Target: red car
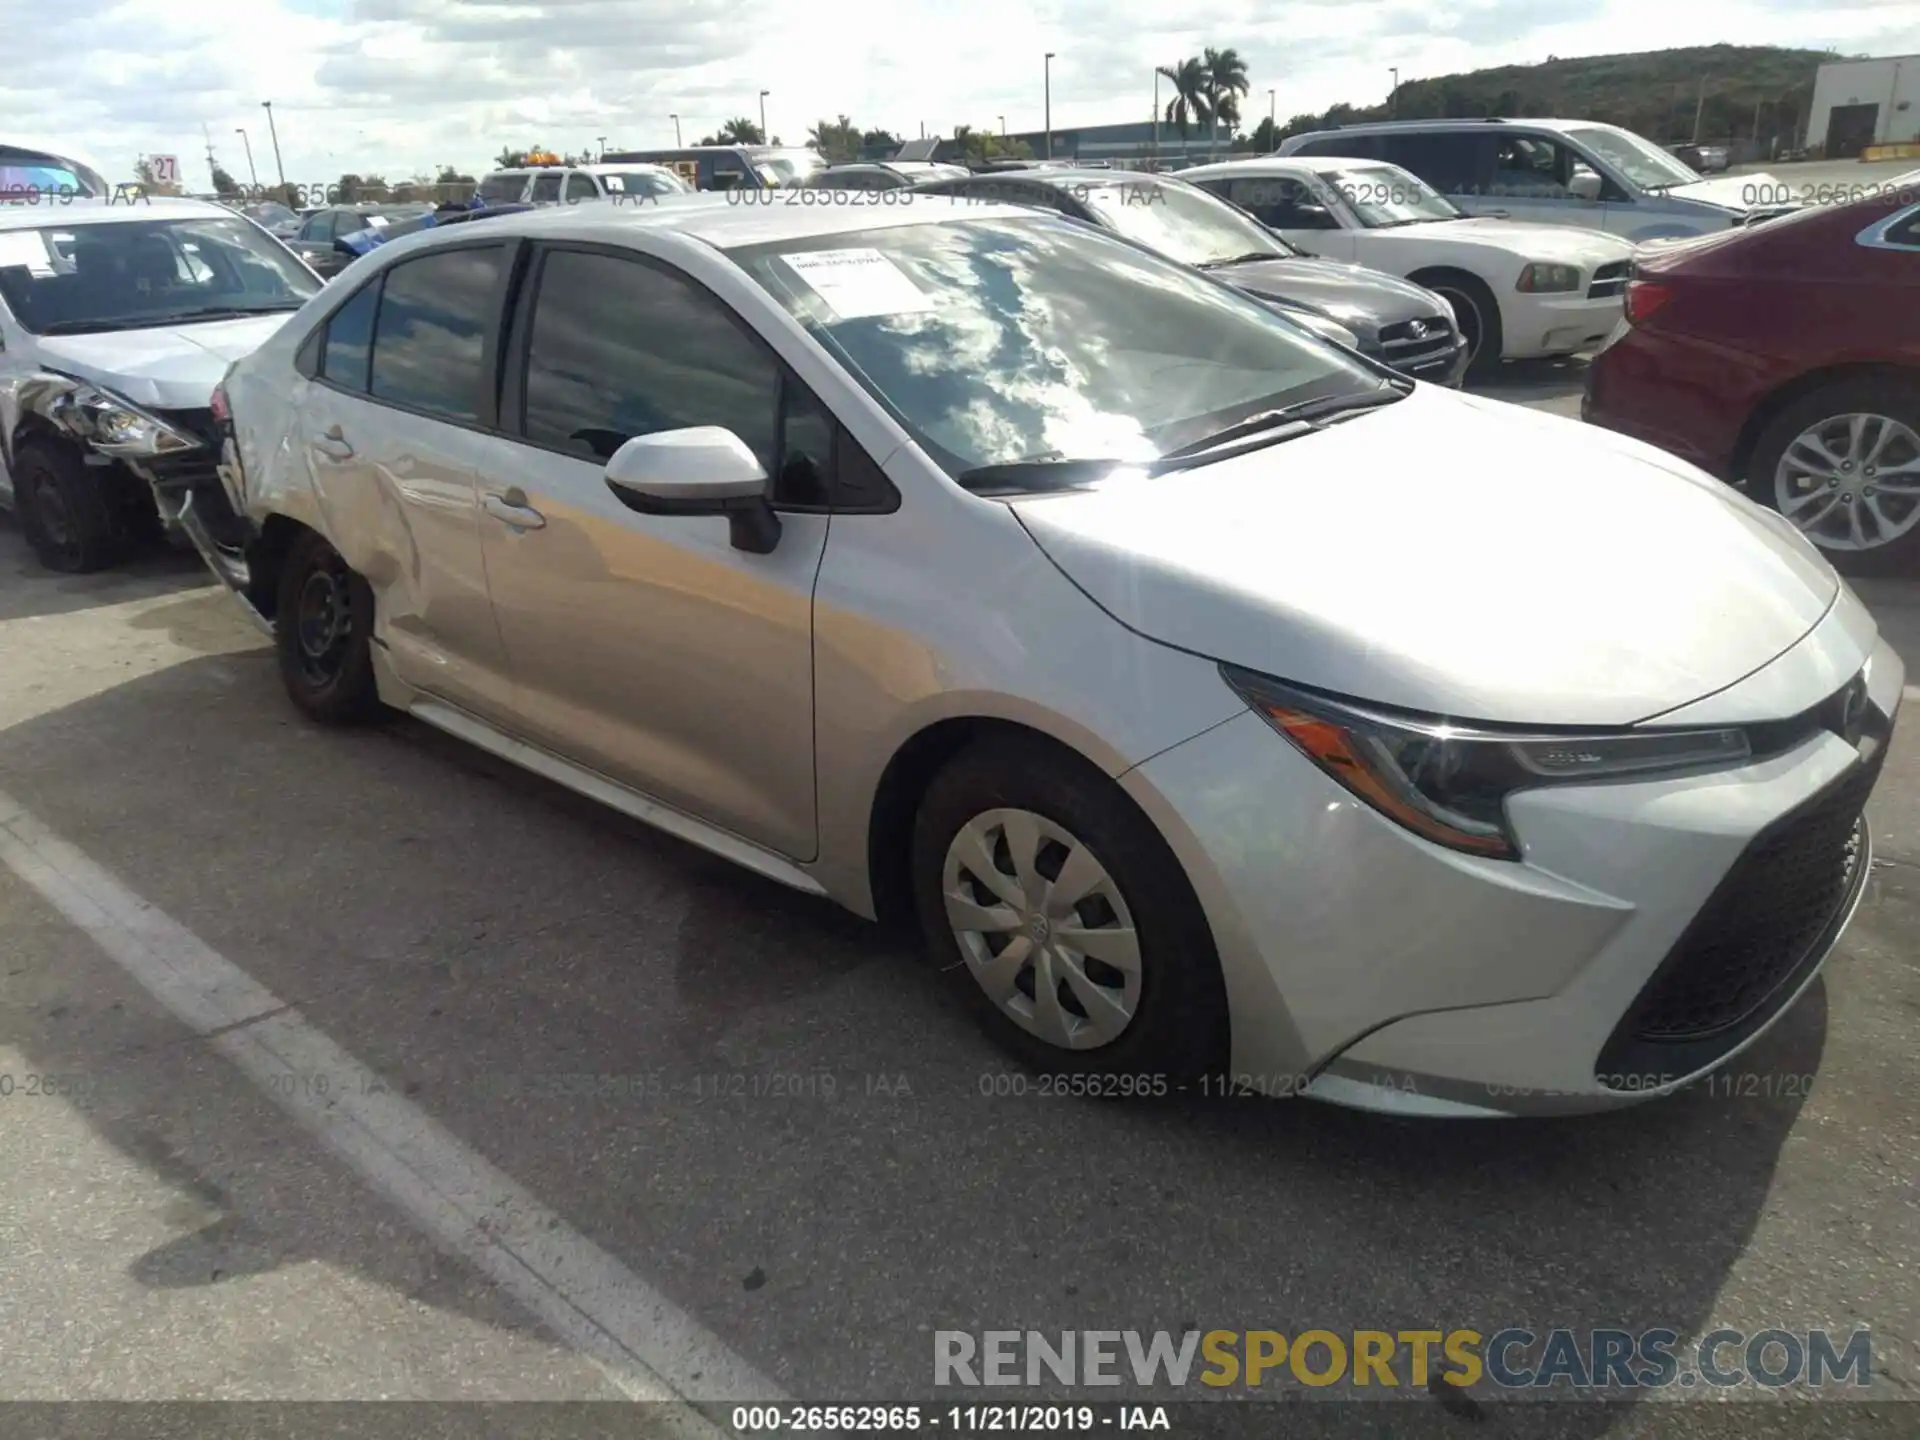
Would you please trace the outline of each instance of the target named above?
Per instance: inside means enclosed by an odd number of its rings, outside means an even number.
[[[1920,174],[1919,170],[1850,203],[1812,208],[1768,223],[1641,251],[1625,298],[1625,317],[1589,368],[1582,417],[1656,445],[1743,489],[1750,498],[1786,516],[1840,568],[1850,572],[1920,574]]]

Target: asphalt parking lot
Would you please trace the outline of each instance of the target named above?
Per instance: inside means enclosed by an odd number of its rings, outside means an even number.
[[[1302,1102],[1122,1105],[1006,1093],[1010,1071],[895,939],[403,721],[364,735],[323,732],[295,719],[262,639],[186,555],[77,580],[39,571],[9,521],[0,518],[0,1315],[0,1400],[584,1400],[733,1394],[736,1382],[822,1402],[931,1401],[934,1330],[1585,1328],[1873,1329],[1873,1399],[1920,1401],[1919,1174],[1920,736],[1905,726],[1872,809],[1880,856],[1865,905],[1823,979],[1719,1087],[1598,1119],[1451,1126],[1384,1120]],[[1729,1435],[1726,1406],[1687,1392],[1619,1412],[1552,1406],[1553,1434]],[[1463,1435],[1548,1434],[1544,1418],[1413,1395],[1393,1415]],[[1577,410],[1578,361],[1510,373],[1495,394],[1569,414]],[[1819,1433],[1915,1434],[1911,1408],[1815,1402]],[[1920,583],[1860,589],[1920,673]]]

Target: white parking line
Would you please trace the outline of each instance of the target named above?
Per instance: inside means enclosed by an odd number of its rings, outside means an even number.
[[[471,1261],[576,1350],[599,1364],[621,1391],[634,1400],[714,1402],[784,1399],[782,1392],[709,1331],[405,1099],[283,1001],[0,792],[0,860],[86,934],[179,1020],[202,1037],[444,1250]],[[677,1411],[673,1420],[688,1436],[719,1434],[691,1411]],[[315,1076],[326,1076],[325,1094],[316,1094]]]

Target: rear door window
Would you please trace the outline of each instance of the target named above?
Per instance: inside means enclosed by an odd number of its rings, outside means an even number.
[[[591,201],[600,198],[600,192],[592,176],[581,172],[574,172],[567,177],[564,198],[569,202]]]
[[[381,285],[376,281],[366,286],[327,320],[318,373],[321,378],[338,387],[358,393],[367,392],[375,318],[379,304]]]
[[[1456,195],[1482,193],[1490,183],[1495,139],[1493,134],[1440,133],[1382,135],[1380,157],[1407,170],[1441,194]]]
[[[560,199],[562,176],[557,173],[540,174],[534,178],[530,199],[534,204],[555,203]]]
[[[501,269],[507,250],[495,244],[439,251],[397,264],[386,272],[375,328],[368,392],[375,398],[465,424],[478,424],[482,404],[485,337],[499,305]]]

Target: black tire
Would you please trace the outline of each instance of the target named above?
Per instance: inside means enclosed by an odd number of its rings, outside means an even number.
[[[281,676],[290,699],[307,717],[331,725],[361,724],[377,719],[384,713],[377,692],[372,662],[374,603],[370,588],[320,534],[305,530],[290,546],[280,577],[276,607],[275,636]]]
[[[937,775],[920,804],[912,837],[914,903],[931,961],[995,1041],[1038,1073],[1111,1077],[1111,1083],[1089,1093],[1118,1095],[1163,1094],[1202,1075],[1221,1073],[1228,1060],[1228,1010],[1225,989],[1209,925],[1178,861],[1160,834],[1117,785],[1092,765],[1046,743],[1017,737],[995,737],[968,746]],[[1025,809],[1062,828],[1087,848],[1111,878],[1131,918],[1140,956],[1140,991],[1129,1022],[1107,1044],[1075,1049],[1043,1040],[1009,1017],[975,979],[967,954],[947,918],[943,876],[949,848],[964,826],[987,811]],[[1031,1002],[1033,970],[1022,970]],[[1062,980],[1059,994],[1072,993]]]
[[[1920,382],[1890,375],[1861,377],[1834,382],[1791,403],[1774,416],[1758,437],[1746,471],[1746,493],[1757,503],[1779,510],[1774,475],[1789,446],[1802,434],[1825,419],[1852,414],[1875,414],[1888,417],[1920,435]],[[1828,548],[1817,534],[1808,536],[1835,567],[1850,575],[1875,576],[1887,575],[1920,576],[1920,520],[1902,535],[1883,545],[1862,551]],[[1902,521],[1920,507],[1920,495],[1908,503],[1882,501],[1888,512]]]
[[[13,469],[15,500],[25,538],[42,564],[54,571],[73,574],[88,573],[109,568],[126,558],[134,546],[134,507],[113,467],[88,466],[79,452],[69,445],[39,438],[19,445]]]
[[[1444,270],[1419,273],[1409,278],[1445,299],[1454,313],[1457,325],[1469,341],[1470,356],[1463,378],[1469,380],[1486,380],[1497,376],[1501,367],[1504,342],[1502,323],[1498,304],[1491,290],[1477,277],[1461,271]]]

